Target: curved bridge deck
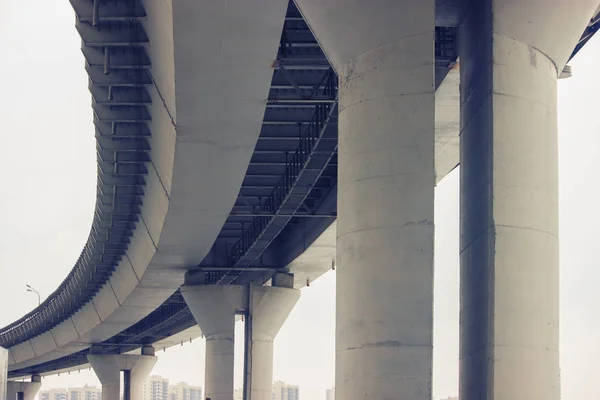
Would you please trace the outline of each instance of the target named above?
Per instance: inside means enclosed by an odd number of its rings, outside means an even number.
[[[337,77],[294,3],[289,1],[276,60],[272,62],[273,75],[260,133],[235,203],[206,257],[195,268],[206,271],[210,284],[245,284],[251,281],[267,282],[274,272],[284,270],[335,222],[337,197]],[[78,17],[76,27],[83,40],[82,48],[90,81],[98,150],[98,186],[96,210],[90,238],[76,265],[60,287],[39,307],[20,320],[0,330],[0,346],[10,348],[34,339],[75,314],[107,284],[119,261],[126,256],[135,228],[140,226],[148,175],[155,167],[152,158],[152,102],[159,100],[166,110],[167,100],[155,86],[151,58],[148,52],[147,15],[141,1],[103,1],[71,0]],[[122,353],[162,341],[195,326],[195,321],[177,290],[160,306],[137,322],[98,344],[108,353]],[[455,28],[439,27],[436,31],[436,83],[438,88],[456,65]],[[88,344],[68,355],[9,371],[11,377],[62,370],[87,363]],[[438,173],[440,179],[458,164],[456,142]],[[600,21],[597,16],[591,23],[574,51],[573,56],[600,27]],[[452,130],[458,116],[450,116],[448,120],[436,121],[436,131],[444,124]],[[235,118],[236,109],[230,109],[229,116]],[[456,93],[457,87],[450,90],[450,97]],[[447,81],[457,83],[456,75]],[[174,116],[168,115],[175,126]]]

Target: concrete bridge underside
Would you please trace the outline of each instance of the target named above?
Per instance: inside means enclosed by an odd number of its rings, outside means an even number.
[[[580,0],[565,22],[566,1],[547,7],[541,0],[519,5],[499,0],[472,3],[457,0],[380,2],[372,3],[305,0],[262,0],[260,5],[236,1],[225,6],[204,1],[188,4],[151,0],[125,2],[72,0],[90,82],[98,144],[98,198],[94,226],[87,246],[68,280],[37,310],[0,332],[0,345],[8,346],[11,377],[69,369],[87,363],[87,347],[96,343],[108,354],[130,352],[143,345],[168,346],[201,334],[179,291],[186,270],[202,272],[207,285],[243,285],[268,282],[275,272],[292,272],[298,289],[338,263],[338,368],[336,385],[346,399],[398,395],[398,377],[408,374],[402,360],[410,359],[411,385],[402,385],[402,396],[430,397],[433,260],[433,187],[461,161],[462,321],[461,396],[468,398],[557,398],[557,298],[556,181],[556,81],[563,67],[598,28],[598,0]],[[543,252],[547,278],[535,295],[548,300],[542,311],[528,292],[531,286],[517,285],[511,268],[522,270],[525,259],[531,277],[539,277],[537,260]],[[514,362],[540,372],[539,381],[520,394],[483,382],[498,381],[506,388],[520,386],[514,371]],[[531,365],[511,350],[525,343],[532,346]],[[503,353],[507,361],[485,366],[490,354]],[[378,274],[365,274],[365,263],[376,264]],[[540,311],[544,318],[530,322],[528,311]],[[545,350],[535,350],[534,338],[541,335]],[[374,386],[374,379],[384,369],[388,378]],[[516,334],[494,327],[517,324]],[[389,309],[389,297],[407,305]],[[362,364],[370,364],[370,374],[358,373]],[[523,308],[515,318],[502,311]],[[546,235],[527,234],[528,229],[542,230]],[[509,189],[516,178],[519,189]],[[517,245],[529,242],[528,251]]]

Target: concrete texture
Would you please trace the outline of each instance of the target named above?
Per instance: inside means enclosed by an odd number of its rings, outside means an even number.
[[[273,350],[274,340],[282,326],[300,297],[300,290],[271,286],[258,286],[252,287],[251,304],[252,326],[252,347],[251,400],[272,400],[273,369]]]
[[[435,161],[436,183],[438,183],[459,164],[460,144],[460,95],[459,91],[460,71],[460,60],[449,72],[438,88],[435,95]],[[295,288],[301,288],[308,282],[312,282],[331,269],[332,260],[335,260],[336,252],[336,236],[337,226],[335,221],[321,236],[307,248],[305,252],[295,259],[288,267],[295,277]],[[600,6],[594,14],[600,14]],[[438,1],[438,19],[440,16],[439,9],[440,5]]]
[[[121,400],[120,382],[121,376],[121,371],[130,371],[130,400],[137,400],[142,399],[144,381],[149,375],[157,361],[157,357],[149,355],[111,355],[89,354],[88,359],[93,369],[102,385],[102,400]]]
[[[221,4],[204,1],[182,4],[159,0],[144,0],[148,15],[145,26],[150,38],[149,53],[153,59],[152,124],[152,164],[148,176],[147,199],[140,224],[144,229],[137,229],[128,256],[123,258],[107,285],[75,315],[50,331],[10,349],[9,363],[12,370],[55,359],[84,349],[92,343],[106,339],[143,318],[170,295],[181,283],[184,267],[198,263],[212,243],[236,195],[259,130],[272,71],[270,65],[276,53],[286,2],[277,0],[262,0],[259,5],[266,12],[249,15],[248,4],[238,1],[230,9]],[[391,21],[396,15],[388,10],[405,5],[389,5],[383,0],[366,7],[358,1],[344,2],[344,21],[336,17],[339,1],[298,0],[299,5],[339,73],[352,59],[364,64],[364,54],[374,47],[379,47],[394,29],[411,30],[416,22],[394,26]],[[576,25],[587,19],[594,1],[582,0],[571,14],[566,1],[558,0],[555,7],[550,7],[542,0],[535,0],[522,7],[508,2],[495,13],[495,26],[502,36],[514,33],[517,40],[549,53],[560,69],[580,30],[567,30],[564,35],[553,27],[565,24],[564,15],[570,15],[568,22]],[[458,68],[454,67],[438,89],[435,101],[435,180],[439,180],[455,167],[458,161]],[[307,251],[290,264],[298,289],[330,269],[335,258],[337,227],[335,222]],[[200,329],[194,327],[158,344],[159,348],[200,336]],[[223,122],[219,104],[226,102],[240,112],[240,120]],[[529,28],[504,23],[504,19],[528,19]],[[238,73],[235,55],[243,56],[244,74]],[[364,33],[372,19],[378,20],[378,29]],[[202,175],[186,173],[186,169],[206,171]],[[227,168],[213,168],[223,161],[227,159]],[[203,88],[218,85],[213,94]],[[186,151],[190,142],[196,150]],[[223,42],[223,50],[214,44]],[[202,37],[202,46],[195,44]]]
[[[7,383],[6,392],[6,399],[12,400],[17,398],[20,400],[34,400],[34,399],[41,387],[41,378],[38,374],[31,377],[31,382],[23,382],[11,381]]]
[[[48,333],[11,348],[10,369],[14,370],[52,360],[82,349],[94,343],[105,340],[142,319],[168,298],[183,282],[183,275],[187,267],[198,265],[211,247],[234,203],[260,131],[271,79],[287,6],[287,0],[262,0],[250,3],[242,0],[234,0],[226,3],[209,1],[177,2],[158,0],[143,0],[148,19],[144,23],[150,42],[148,51],[152,59],[152,72],[155,85],[151,91],[152,107],[151,164],[148,169],[141,219],[134,233],[126,256],[120,262],[107,285],[72,317]]]
[[[340,82],[339,158],[338,207],[337,236],[336,393],[345,400],[384,399],[431,400],[433,277],[433,206],[435,181],[434,158],[434,69],[433,50],[435,5],[433,1],[340,1],[297,0],[299,7],[338,73]]]
[[[248,287],[232,285],[227,286],[215,285],[185,285],[180,291],[206,338],[205,397],[214,400],[229,400],[233,397],[234,383],[234,336],[236,313],[248,309]],[[273,341],[290,312],[300,297],[300,290],[271,286],[250,286],[252,330],[251,358],[252,362],[251,375],[251,400],[271,400],[273,373]]]
[[[460,124],[459,120],[460,112],[459,90],[460,66],[457,62],[436,90],[435,97],[435,179],[437,184],[459,164],[459,141]],[[330,270],[336,258],[337,222],[334,222],[299,256],[287,266],[294,275],[295,279],[294,288],[301,288],[306,286],[307,282],[313,282],[326,272]]]
[[[557,76],[598,4],[598,0],[555,0],[550,7],[546,0],[519,2],[507,0],[474,1],[460,28],[461,91],[461,257],[460,396],[461,400],[558,400],[560,396],[559,361],[559,278],[557,120]]]
[[[460,117],[459,85],[460,81],[460,64],[458,61],[449,72],[437,89],[435,95],[435,167],[436,183],[438,183],[459,164],[460,145],[459,147]]]
[[[199,338],[203,335],[199,327],[196,325],[169,337],[161,340],[153,344],[157,351],[173,347],[174,346],[180,346],[182,342],[187,342],[195,340]],[[88,362],[84,364],[47,372],[39,374],[42,376],[49,376],[84,370],[91,367]],[[139,349],[124,354],[138,355]],[[80,350],[83,350],[89,346],[84,345],[80,345]],[[74,345],[66,347],[68,348],[75,347]],[[16,378],[22,378],[25,376],[19,376]],[[72,353],[64,353],[66,355]]]
[[[292,274],[294,274],[294,288],[299,289],[314,281],[332,268],[332,263],[334,263],[336,258],[336,241],[337,223],[335,220],[305,251],[287,266]]]
[[[206,339],[205,384],[205,397],[214,400],[229,400],[233,398],[234,384],[234,339],[236,310],[241,310],[245,308],[246,298],[246,289],[241,286],[202,285],[190,286],[185,285],[180,289],[183,296]]]
[[[7,384],[8,360],[8,351],[0,346],[0,400],[7,400],[6,394]]]

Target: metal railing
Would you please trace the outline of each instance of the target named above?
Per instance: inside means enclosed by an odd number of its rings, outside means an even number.
[[[81,309],[100,289],[108,280],[112,272],[126,251],[128,240],[139,217],[139,199],[144,195],[135,192],[123,202],[119,182],[123,181],[128,188],[143,186],[144,167],[134,174],[120,174],[117,167],[119,162],[117,154],[121,150],[116,122],[112,124],[111,132],[107,133],[101,130],[101,125],[104,123],[94,108],[98,151],[98,176],[97,197],[91,232],[85,245],[73,268],[55,291],[36,308],[18,320],[0,330],[0,346],[8,348],[33,338],[55,327]],[[142,27],[141,22],[131,16],[144,14],[139,1],[133,1],[121,7],[126,15],[123,22],[102,19],[101,1],[90,1],[89,4],[82,2],[73,2],[78,19],[76,25],[81,36],[83,50],[102,48],[104,59],[103,75],[110,77],[113,72],[109,63],[110,44],[86,44],[86,35],[91,35],[97,38],[104,34],[114,37],[116,33],[121,32],[124,38],[138,54],[140,46],[136,41]],[[117,82],[115,87],[108,86],[107,106],[111,111],[125,106],[110,106],[112,96],[122,82]],[[135,144],[123,142],[127,152],[147,152],[146,148],[137,149]],[[92,70],[88,57],[94,57],[94,53],[84,51],[88,73]],[[104,172],[101,166],[114,162],[114,170]],[[145,107],[141,98],[135,98],[136,107]],[[102,149],[102,143],[111,143],[111,150]],[[127,50],[119,43],[114,43],[121,53]],[[90,77],[90,88],[94,89],[94,83]],[[144,164],[147,160],[144,156],[140,162]],[[112,157],[108,162],[102,157]],[[142,62],[134,57],[135,62]]]

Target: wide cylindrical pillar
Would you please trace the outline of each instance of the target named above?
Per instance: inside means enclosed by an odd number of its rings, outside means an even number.
[[[298,5],[338,73],[339,85],[338,213],[337,228],[336,396],[345,400],[430,400],[432,378],[434,199],[435,174],[434,161],[434,24],[435,4],[433,0],[364,1],[352,0],[297,0]]]
[[[150,355],[123,355],[101,354],[89,354],[88,360],[102,385],[102,400],[121,400],[121,389],[120,384],[122,371],[127,371],[128,377],[128,384],[124,391],[124,399],[128,398],[132,400],[141,399],[143,395],[143,387],[145,379],[147,378],[157,361],[157,357]],[[126,388],[130,392],[125,392]]]
[[[246,292],[244,287],[232,285],[225,286],[221,285],[187,285],[181,287],[181,292],[206,340],[205,385],[205,397],[214,400],[232,400],[234,391],[234,335],[236,311],[245,309]]]
[[[250,314],[252,319],[251,370],[251,400],[272,400],[274,340],[282,326],[300,297],[300,291],[296,289],[272,286],[252,286]]]
[[[272,398],[272,390],[273,376],[274,338],[266,335],[252,334],[252,343],[251,392],[251,396],[250,400],[268,400]]]
[[[229,397],[229,392],[233,390],[234,385],[232,369],[234,365],[234,330],[227,332],[223,332],[206,336],[205,377],[206,397],[215,400],[219,400],[223,398]]]
[[[560,396],[559,360],[559,284],[557,114],[557,77],[597,5],[597,0],[555,1],[549,6],[547,0],[474,0],[460,28],[461,90],[461,259],[460,400],[558,400]]]

